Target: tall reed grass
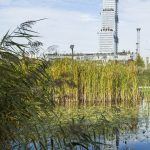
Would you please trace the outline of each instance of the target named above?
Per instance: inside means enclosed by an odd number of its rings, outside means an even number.
[[[57,60],[53,61],[51,67],[47,69],[48,74],[51,76],[55,84],[54,91],[54,96],[56,101],[61,102],[68,102],[77,101],[83,103],[89,102],[90,103],[95,101],[99,102],[103,104],[107,104],[109,101],[109,104],[118,104],[121,102],[128,104],[126,103],[132,102],[134,103],[138,101],[140,97],[140,93],[138,89],[137,66],[133,63],[135,62],[129,62],[131,63],[124,64],[117,62],[112,62],[104,63],[88,61],[77,61],[75,60],[73,61],[69,59],[60,59],[62,60]]]

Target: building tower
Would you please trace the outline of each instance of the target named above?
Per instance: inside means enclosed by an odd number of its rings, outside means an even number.
[[[140,54],[140,34],[141,28],[137,28],[137,41],[136,45],[137,45],[136,53],[139,54]]]
[[[101,26],[99,34],[100,38],[100,53],[111,54],[117,54],[118,50],[118,0],[103,0],[103,4],[101,12]]]

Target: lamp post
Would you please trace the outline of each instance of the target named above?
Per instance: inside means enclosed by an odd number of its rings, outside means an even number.
[[[70,48],[72,52],[72,59],[73,61],[74,51],[74,45],[70,45]]]

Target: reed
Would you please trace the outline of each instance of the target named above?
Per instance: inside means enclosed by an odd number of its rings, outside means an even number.
[[[138,101],[140,97],[140,93],[138,89],[137,67],[136,66],[133,62],[131,62],[127,64],[118,63],[114,62],[109,62],[104,64],[99,62],[83,61],[77,61],[75,60],[73,61],[69,59],[60,59],[62,60],[57,60],[53,61],[51,66],[47,70],[48,73],[52,78],[55,84],[55,94],[54,92],[55,101],[60,102],[70,102],[77,101],[83,103],[88,102],[90,103],[96,101],[105,104],[109,102],[112,106],[114,104],[118,104],[123,101],[126,105],[129,102],[136,102]]]

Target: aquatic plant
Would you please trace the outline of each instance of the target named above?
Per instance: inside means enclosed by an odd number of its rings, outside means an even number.
[[[79,61],[67,59],[61,59],[53,61],[51,67],[47,69],[48,74],[52,77],[53,81],[56,83],[54,96],[56,101],[60,102],[77,101],[83,103],[87,102],[91,103],[95,101],[96,101],[102,104],[106,104],[106,103],[110,102],[111,105],[115,104],[119,104],[121,102],[127,103],[130,102],[136,103],[140,98],[140,93],[138,89],[137,67],[136,66],[133,62],[127,63],[129,64],[124,64],[117,62],[110,62],[106,63],[87,61]]]
[[[3,38],[0,44],[0,103],[0,144],[1,146],[6,143],[18,139],[18,135],[23,140],[25,136],[18,134],[20,129],[21,130],[24,128],[28,128],[33,120],[39,120],[41,112],[45,111],[41,111],[47,108],[52,109],[50,108],[54,106],[53,103],[51,85],[51,80],[50,76],[46,74],[46,69],[50,63],[46,62],[47,61],[37,59],[29,58],[27,53],[29,47],[28,42],[33,42],[32,38],[37,36],[32,34],[36,33],[31,30],[31,25],[37,21],[30,21],[24,23],[19,26],[11,33],[7,32]],[[25,42],[20,44],[16,42],[18,38]],[[5,148],[8,149],[10,148]]]

